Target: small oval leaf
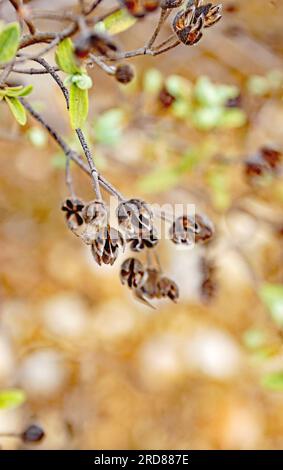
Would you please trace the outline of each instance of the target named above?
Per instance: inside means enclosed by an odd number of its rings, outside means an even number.
[[[25,125],[27,120],[26,115],[26,111],[22,104],[21,103],[18,98],[5,96],[5,100],[7,103],[12,113],[17,121],[20,125]]]
[[[99,32],[106,32],[110,35],[114,35],[122,32],[128,29],[136,23],[137,19],[128,13],[127,9],[121,9],[107,16],[104,20],[96,24],[95,30]]]
[[[4,63],[8,62],[12,60],[16,54],[19,45],[20,39],[20,28],[19,23],[15,22],[9,24],[1,30],[0,35],[0,63]]]
[[[80,67],[77,65],[76,60],[74,56],[74,48],[72,40],[69,38],[62,40],[57,47],[55,55],[56,62],[59,68],[66,73],[73,74],[80,73],[81,71]]]
[[[69,107],[71,127],[75,129],[82,127],[87,117],[88,113],[88,91],[80,88],[75,84],[71,84],[70,91],[70,107]]]
[[[19,389],[12,389],[8,390],[0,390],[0,409],[10,409],[19,406],[25,402],[26,400],[26,396],[25,392]]]
[[[5,91],[5,95],[9,97],[15,97],[26,96],[32,92],[33,86],[31,85],[29,85],[25,87],[21,86],[22,87],[17,87],[17,89],[13,88],[6,88]]]

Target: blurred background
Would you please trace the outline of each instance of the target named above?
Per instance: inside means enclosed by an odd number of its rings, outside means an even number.
[[[0,433],[19,432],[31,421],[44,427],[46,437],[35,449],[283,449],[283,360],[282,337],[283,315],[283,205],[282,170],[262,172],[254,178],[247,162],[266,146],[281,151],[283,144],[283,59],[282,0],[223,0],[223,19],[194,47],[181,46],[157,57],[143,57],[132,60],[136,74],[133,82],[124,87],[94,65],[89,71],[94,83],[91,93],[89,119],[85,129],[100,171],[128,197],[141,197],[150,202],[195,204],[198,211],[206,213],[215,223],[216,235],[211,244],[181,252],[168,240],[162,241],[158,250],[163,270],[180,286],[180,300],[176,306],[168,300],[153,310],[136,301],[119,280],[119,267],[123,254],[113,267],[97,267],[89,250],[67,228],[59,206],[67,195],[64,179],[64,157],[46,133],[31,117],[24,128],[19,127],[4,105],[0,104],[0,238],[0,390],[21,389],[26,401],[19,407],[2,406],[0,410]],[[62,95],[50,77],[13,75],[13,83],[35,85],[30,101],[75,148],[80,149],[71,131]],[[153,30],[159,13],[150,15],[115,37],[122,49],[129,50],[144,45]],[[77,194],[85,200],[93,199],[91,186],[86,176],[72,166]],[[78,2],[34,0],[28,3],[35,8],[68,11]],[[1,20],[12,21],[16,16],[7,1],[0,2]],[[23,444],[16,439],[2,437],[0,442],[2,449],[20,449]],[[58,24],[47,20],[38,22],[43,30],[58,28]],[[172,33],[169,19],[161,38]],[[101,12],[115,3],[102,1]],[[54,63],[52,51],[47,58]]]

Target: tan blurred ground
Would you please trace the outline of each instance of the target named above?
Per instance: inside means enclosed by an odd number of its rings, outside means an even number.
[[[197,248],[185,256],[174,251],[170,244],[164,244],[161,253],[164,269],[180,281],[181,299],[178,306],[165,302],[155,312],[135,302],[118,280],[119,264],[111,268],[97,268],[87,248],[67,231],[59,207],[66,194],[63,171],[51,165],[51,159],[57,151],[52,141],[40,151],[32,147],[23,132],[12,121],[8,112],[0,107],[0,156],[1,160],[0,191],[1,226],[0,276],[0,388],[23,387],[29,398],[25,407],[0,414],[0,432],[21,429],[22,423],[34,419],[43,425],[48,437],[37,448],[49,449],[283,449],[283,393],[265,390],[260,383],[261,376],[267,371],[283,368],[282,336],[256,295],[246,263],[230,246],[241,234],[235,229],[227,234],[225,213],[210,213],[217,225],[217,237],[212,251],[217,260],[219,288],[216,299],[209,305],[203,305],[199,298],[199,260],[202,250]],[[196,48],[181,47],[155,60],[143,58],[134,61],[138,74],[148,67],[158,67],[165,75],[176,73],[193,80],[204,73],[219,82],[241,85],[251,74],[266,74],[269,70],[282,70],[283,61],[282,2],[260,0],[222,1],[223,5],[236,4],[237,13],[226,13],[222,22]],[[282,98],[268,98],[257,108],[246,132],[228,132],[219,136],[224,151],[239,157],[266,142],[276,142],[279,147],[283,145],[283,111]],[[282,282],[282,245],[264,225],[251,226],[253,221],[240,219],[233,224],[241,224],[246,243],[244,249],[257,274],[272,282]],[[147,136],[141,131],[129,129],[125,138],[126,144],[102,170],[127,196],[135,196],[136,168],[143,168],[142,154]],[[32,100],[48,99],[44,115],[64,133],[68,134],[68,123],[63,100],[49,78],[31,78],[36,88]],[[126,99],[113,81],[94,68],[91,72],[94,84],[90,110],[97,113],[110,107],[121,106]],[[153,201],[195,203],[202,209],[210,211],[206,204],[188,193],[197,176],[188,174],[180,185],[166,193],[152,196]],[[243,333],[250,328],[259,328],[265,331],[268,346],[274,352],[264,361],[252,355],[243,342]],[[129,33],[121,34],[121,41],[128,50],[142,44],[154,25],[154,17],[137,26],[129,44]],[[257,208],[282,221],[282,202],[265,193]],[[231,172],[234,199],[243,197],[246,191],[238,168]],[[76,170],[76,186],[85,198],[91,198],[91,188],[86,189],[86,178]],[[3,448],[18,448],[19,444],[11,439],[1,439]],[[182,133],[184,142],[199,141],[199,135]]]

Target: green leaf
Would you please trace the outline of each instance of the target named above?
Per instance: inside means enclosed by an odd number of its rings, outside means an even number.
[[[231,108],[233,109],[228,109],[224,110],[224,111],[218,122],[218,126],[220,127],[227,128],[238,128],[243,126],[246,124],[247,118],[245,113],[243,110],[236,108]]]
[[[12,113],[17,121],[20,125],[25,125],[27,120],[26,115],[26,111],[24,107],[21,103],[18,98],[5,96],[5,100],[7,103]]]
[[[0,63],[4,63],[8,62],[12,60],[16,54],[19,45],[20,39],[20,28],[19,23],[15,22],[9,24],[1,30],[0,35]]]
[[[247,88],[250,93],[257,96],[263,96],[269,92],[270,88],[270,84],[267,78],[263,76],[258,75],[254,75],[249,78],[249,79],[247,83]]]
[[[278,371],[276,372],[272,372],[267,374],[262,378],[261,383],[264,388],[275,391],[283,391],[283,371]]]
[[[99,142],[105,144],[112,145],[116,143],[121,136],[123,123],[124,119],[124,114],[122,110],[118,108],[114,108],[105,112],[98,118],[94,124],[95,139]]]
[[[29,85],[25,87],[22,86],[18,87],[10,87],[5,89],[5,95],[9,97],[23,97],[28,95],[32,92],[33,88],[33,86],[31,85]]]
[[[176,98],[190,98],[192,93],[192,86],[190,82],[184,78],[178,75],[170,75],[166,80],[166,87],[170,94],[172,95]]]
[[[81,128],[86,120],[88,113],[88,91],[80,89],[76,84],[71,84],[70,91],[70,110],[69,108],[71,127],[74,129]]]
[[[261,298],[263,302],[266,306],[270,312],[272,318],[279,326],[283,326],[283,284],[278,284],[264,283],[261,288],[259,292]]]
[[[196,99],[201,105],[206,106],[220,106],[225,104],[228,99],[236,98],[240,92],[236,86],[228,85],[221,85],[213,84],[208,77],[202,75],[197,81],[195,86],[194,93]]]
[[[161,73],[158,69],[152,68],[148,70],[147,70],[145,74],[144,73],[143,84],[143,90],[148,93],[152,94],[156,94],[161,90],[163,83],[163,78]]]
[[[26,401],[26,396],[25,392],[19,389],[10,389],[8,390],[0,390],[0,409],[4,410],[14,408],[19,406],[22,404]]]
[[[80,89],[85,90],[90,89],[92,86],[92,79],[86,74],[76,74],[71,76],[71,83],[73,83],[77,85]]]
[[[95,30],[99,32],[106,32],[110,35],[114,35],[125,31],[131,27],[136,23],[137,19],[128,13],[127,9],[121,9],[107,16],[104,20],[99,22],[95,27]]]
[[[74,54],[74,46],[72,40],[69,38],[67,38],[60,42],[60,43],[57,47],[55,55],[56,62],[59,68],[66,73],[73,75],[74,74],[81,73],[81,68],[77,65],[76,60]]]
[[[223,109],[221,107],[215,106],[213,107],[203,107],[195,110],[192,116],[193,123],[196,128],[201,130],[206,131],[210,130],[218,126],[219,122],[221,119],[223,113]]]

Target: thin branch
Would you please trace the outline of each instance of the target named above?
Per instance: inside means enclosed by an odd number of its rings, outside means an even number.
[[[90,60],[88,63],[88,65],[95,63],[98,66],[106,73],[110,75],[114,75],[115,73],[115,66],[110,66],[103,61],[100,57],[96,56],[93,54],[89,54]]]
[[[28,102],[25,98],[20,98],[20,100],[23,105],[28,112],[44,127],[52,138],[57,143],[64,153],[66,157],[68,157],[82,169],[86,174],[90,175],[91,173],[89,168],[87,164],[85,164],[81,156],[68,145],[65,141],[46,121]],[[113,195],[120,200],[125,200],[121,193],[114,188],[102,175],[98,174],[98,177],[101,184],[108,193]]]
[[[170,14],[172,12],[168,9],[163,9],[162,7],[159,20],[154,32],[148,43],[146,47],[147,49],[151,49],[164,23]]]
[[[22,0],[16,1],[18,0],[9,0],[9,1],[16,11],[19,18],[19,19],[24,21],[24,22],[27,26],[32,36],[33,35],[34,35],[36,31],[36,29],[32,22],[25,14],[25,9],[24,9]]]
[[[33,58],[32,60],[38,63],[43,66],[46,70],[53,78],[56,82],[60,88],[65,98],[67,105],[68,110],[69,108],[69,93],[67,89],[64,85],[61,79],[57,73],[56,72],[55,68],[49,65],[49,64],[46,60],[41,57],[39,58]]]
[[[87,159],[90,170],[91,176],[92,176],[93,184],[97,200],[101,200],[102,199],[100,190],[99,181],[99,175],[93,160],[92,155],[88,146],[85,138],[81,129],[77,128],[79,129],[76,129],[76,133],[83,149],[85,155]]]

